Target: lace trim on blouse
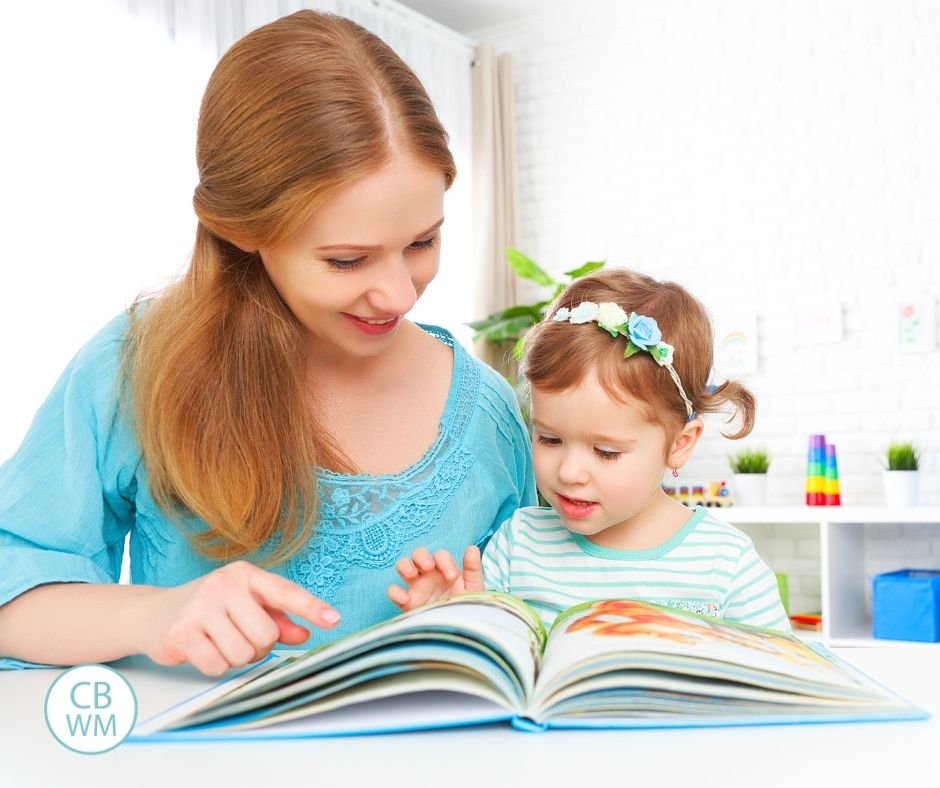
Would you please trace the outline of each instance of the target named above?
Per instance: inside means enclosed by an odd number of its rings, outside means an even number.
[[[329,604],[346,581],[346,570],[351,566],[375,569],[390,567],[401,554],[404,544],[428,532],[437,522],[474,462],[474,455],[463,447],[463,439],[480,387],[479,367],[469,361],[463,348],[447,333],[433,327],[420,327],[454,349],[453,376],[437,439],[415,464],[396,474],[374,476],[339,474],[323,469],[318,470],[320,518],[308,549],[291,557],[286,568],[288,577]]]

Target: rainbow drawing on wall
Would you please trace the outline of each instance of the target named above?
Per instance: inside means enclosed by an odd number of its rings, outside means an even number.
[[[743,333],[738,331],[726,335],[722,338],[720,343],[722,355],[729,363],[740,364],[743,362],[747,344],[747,337]]]
[[[728,376],[754,373],[758,371],[757,341],[757,312],[743,312],[741,313],[721,316],[716,327],[716,340],[715,353],[716,369],[719,374]]]

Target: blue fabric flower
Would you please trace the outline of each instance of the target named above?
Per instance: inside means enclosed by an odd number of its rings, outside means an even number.
[[[640,316],[635,313],[631,313],[629,317],[628,326],[629,336],[631,341],[642,350],[648,350],[650,346],[655,345],[661,340],[661,334],[655,319],[647,316]]]

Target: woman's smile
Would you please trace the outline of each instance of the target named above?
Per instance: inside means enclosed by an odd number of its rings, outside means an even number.
[[[394,330],[400,322],[400,315],[388,318],[365,318],[347,313],[341,313],[356,329],[368,335],[384,335]]]

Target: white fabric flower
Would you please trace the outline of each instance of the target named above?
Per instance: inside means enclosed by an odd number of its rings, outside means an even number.
[[[596,320],[598,312],[598,304],[587,301],[582,303],[570,312],[570,322],[573,324],[579,324],[591,322]]]
[[[673,360],[674,351],[674,347],[665,342],[660,342],[653,347],[649,351],[658,364],[662,366],[667,366],[671,364]]]
[[[570,316],[570,310],[566,307],[562,307],[554,314],[552,320],[556,321],[563,322],[568,320]]]
[[[597,321],[600,326],[608,331],[617,332],[624,324],[628,322],[628,317],[624,310],[617,304],[610,302],[606,302],[599,305],[597,313]]]

